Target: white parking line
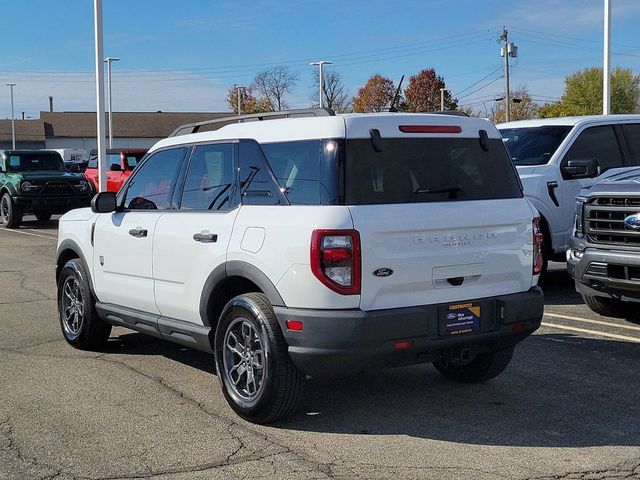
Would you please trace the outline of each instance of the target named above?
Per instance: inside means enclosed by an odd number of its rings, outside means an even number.
[[[0,231],[5,232],[12,233],[16,233],[26,235],[34,236],[47,239],[50,240],[57,241],[57,238],[40,234],[26,232],[26,231],[19,230],[9,229],[0,228]]]
[[[558,314],[550,313],[545,313],[544,316],[562,319],[571,320],[599,325],[615,327],[629,330],[640,331],[640,326],[625,325],[611,322],[600,321],[596,320],[592,320],[579,317]]]
[[[58,235],[59,234],[46,231],[37,230],[33,229],[26,229],[24,228],[20,230],[22,231],[26,231],[24,230],[31,232],[51,238],[56,238],[56,240]]]
[[[599,336],[621,340],[623,340],[635,343],[640,343],[640,338],[609,333],[579,328],[542,322],[542,326],[564,330],[588,334],[590,335]]]

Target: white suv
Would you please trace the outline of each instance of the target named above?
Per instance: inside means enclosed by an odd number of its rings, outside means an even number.
[[[222,389],[231,407],[244,418],[261,423],[279,419],[293,407],[305,376],[346,375],[377,367],[430,362],[446,377],[463,382],[484,381],[501,373],[509,363],[515,345],[539,327],[543,311],[543,297],[537,283],[541,261],[536,212],[526,199],[498,132],[488,121],[460,116],[401,114],[333,115],[329,110],[254,116],[188,125],[153,147],[118,193],[104,192],[95,196],[91,208],[72,211],[60,219],[56,274],[61,326],[65,339],[78,349],[104,346],[114,324],[213,353]],[[192,133],[221,124],[218,130]]]
[[[594,116],[552,118],[518,121],[496,125],[500,132],[516,166],[524,187],[524,193],[541,215],[541,226],[544,235],[545,265],[547,258],[564,262],[569,240],[572,233],[575,215],[576,196],[582,188],[591,186],[594,182],[640,164],[640,115],[600,115]]]

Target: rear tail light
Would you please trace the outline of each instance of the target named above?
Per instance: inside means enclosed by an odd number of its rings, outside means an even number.
[[[360,295],[360,280],[361,266],[359,233],[355,230],[314,230],[312,234],[310,260],[312,272],[325,286],[342,295]]]
[[[540,217],[534,217],[532,222],[533,230],[533,274],[536,275],[541,273],[543,268],[544,261],[543,254],[543,248],[544,236],[540,227]]]

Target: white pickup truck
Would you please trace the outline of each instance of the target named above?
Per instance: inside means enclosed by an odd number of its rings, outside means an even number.
[[[540,213],[544,240],[545,261],[551,259],[563,262],[574,224],[576,197],[581,188],[590,186],[596,181],[640,164],[640,115],[602,115],[590,116],[539,119],[510,122],[497,125],[522,181],[526,196]]]

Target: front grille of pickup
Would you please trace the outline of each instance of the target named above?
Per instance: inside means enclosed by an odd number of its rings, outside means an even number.
[[[73,189],[70,184],[61,182],[48,182],[45,186],[40,193],[47,195],[63,195],[73,193]]]
[[[640,197],[621,197],[608,196],[591,198],[584,206],[584,228],[589,241],[593,243],[640,247],[640,229],[634,229],[625,223],[625,218],[631,215],[640,214]]]

